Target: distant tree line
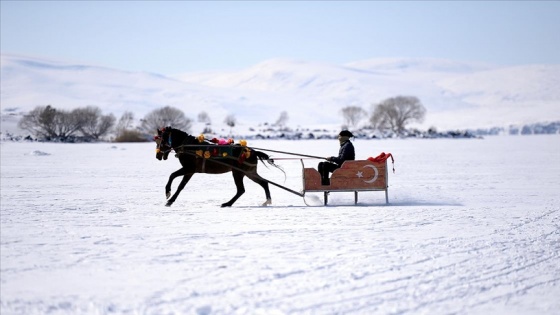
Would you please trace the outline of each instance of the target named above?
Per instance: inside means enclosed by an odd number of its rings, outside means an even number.
[[[172,126],[184,130],[189,131],[192,125],[192,120],[184,115],[181,110],[168,106],[154,110],[141,119],[139,126],[136,126],[134,114],[129,111],[124,112],[118,122],[113,114],[104,115],[99,107],[91,106],[70,110],[58,109],[50,105],[45,106],[38,106],[22,117],[18,123],[20,128],[29,132],[38,139],[66,141],[70,139],[80,138],[85,141],[96,141],[114,133],[116,142],[137,142],[150,140],[156,129],[165,126]]]
[[[139,125],[136,121],[133,112],[125,111],[118,121],[113,114],[104,115],[99,107],[91,106],[69,110],[57,109],[50,105],[45,106],[38,106],[22,117],[19,123],[19,127],[32,133],[36,138],[65,141],[71,138],[81,137],[87,141],[96,141],[114,134],[113,140],[117,142],[130,142],[149,141],[157,129],[166,126],[172,126],[190,133],[194,121],[185,115],[182,110],[169,106],[159,108],[150,112],[141,119]],[[358,129],[361,121],[368,120],[372,129],[376,129],[383,133],[390,132],[397,135],[403,135],[409,123],[423,121],[426,111],[418,98],[411,96],[397,96],[372,105],[372,113],[368,118],[368,112],[359,106],[348,106],[341,109],[342,115],[346,128]],[[212,133],[210,116],[204,111],[198,114],[198,122],[206,123],[203,133]],[[273,126],[286,129],[286,124],[289,118],[287,111],[282,111]],[[235,115],[229,113],[224,120],[224,124],[230,127],[230,135],[237,122]]]

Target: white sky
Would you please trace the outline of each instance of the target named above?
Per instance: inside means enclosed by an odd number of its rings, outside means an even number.
[[[413,57],[440,58],[508,65],[541,63],[548,64],[560,64],[560,2],[556,1],[435,2],[405,1],[401,2],[353,1],[287,1],[207,2],[173,1],[9,1],[1,0],[1,53],[19,54],[92,64],[126,70],[155,72],[169,75],[193,71],[242,69],[271,58],[289,58],[338,64],[365,59],[383,57]]]

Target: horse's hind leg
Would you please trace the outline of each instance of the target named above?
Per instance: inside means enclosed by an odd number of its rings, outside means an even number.
[[[250,173],[246,175],[248,176],[247,177],[258,184],[265,190],[266,200],[262,205],[263,206],[270,205],[272,204],[268,181],[267,181],[261,177],[261,176],[256,173]]]
[[[237,190],[236,194],[231,200],[226,203],[222,204],[221,207],[230,207],[245,191],[244,185],[243,183],[243,179],[245,175],[243,172],[235,171],[237,170],[232,170],[232,172],[236,186]]]
[[[184,174],[184,176],[177,189],[175,193],[168,201],[166,205],[167,206],[169,207],[170,206],[174,203],[177,198],[179,194],[182,190],[193,175],[193,173],[187,173],[189,174]]]
[[[183,176],[185,172],[184,168],[182,168],[176,171],[171,174],[167,183],[165,187],[166,199],[169,199],[171,195],[171,186],[173,181],[176,177]]]

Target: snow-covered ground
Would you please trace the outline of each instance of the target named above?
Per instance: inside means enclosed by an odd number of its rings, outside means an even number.
[[[273,206],[258,207],[265,200],[262,188],[246,179],[246,192],[231,209],[218,207],[233,196],[235,189],[231,175],[195,175],[172,207],[165,207],[164,186],[170,173],[179,168],[178,160],[156,161],[154,144],[103,144],[1,143],[1,289],[0,314],[317,314],[558,314],[560,307],[560,141],[559,135],[450,140],[355,140],[358,159],[378,155],[381,151],[394,153],[396,173],[390,175],[389,206],[380,192],[361,193],[359,206],[353,206],[353,193],[331,193],[329,206],[306,207],[302,198],[272,186]],[[338,145],[335,139],[310,141],[250,141],[250,146],[322,156],[335,155]],[[268,179],[296,190],[301,190],[301,164],[299,160],[278,160],[287,173],[259,166],[259,172]],[[308,165],[316,166],[317,160],[303,160]],[[305,197],[311,202],[320,195]]]

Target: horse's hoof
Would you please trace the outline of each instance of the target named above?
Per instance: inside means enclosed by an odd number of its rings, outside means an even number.
[[[267,206],[272,204],[272,203],[271,199],[267,199],[261,206]]]
[[[227,207],[231,207],[231,204],[229,204],[225,203],[221,205],[222,208]]]
[[[167,203],[166,204],[166,205],[164,206],[169,207],[173,204],[169,202]]]

